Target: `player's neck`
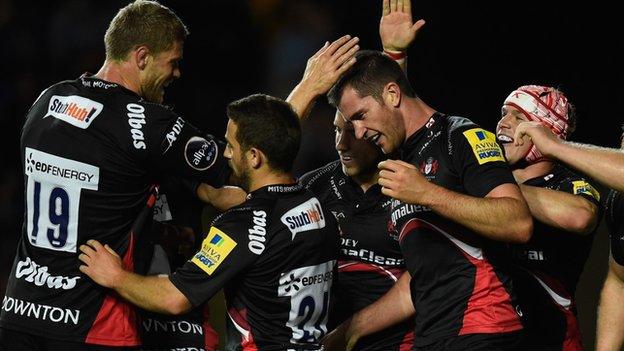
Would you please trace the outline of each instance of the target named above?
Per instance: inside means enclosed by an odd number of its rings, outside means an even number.
[[[553,168],[555,164],[551,161],[546,160],[531,164],[526,167],[513,170],[513,175],[517,182],[521,184],[530,179],[547,175]]]
[[[359,174],[351,177],[355,183],[359,185],[363,191],[364,192],[365,192],[371,187],[376,184],[377,184],[378,178],[378,172],[376,171],[371,173]]]
[[[271,185],[284,184],[292,184],[296,183],[294,177],[290,173],[263,171],[265,172],[260,172],[252,176],[250,180],[248,192],[251,192],[263,187]]]
[[[118,84],[140,95],[140,81],[137,75],[129,66],[129,62],[108,61],[108,59],[94,76],[99,79]]]
[[[427,123],[429,119],[436,111],[427,105],[424,101],[417,97],[415,98],[405,97],[401,104],[401,111],[405,127],[405,138],[406,140],[412,135],[423,127]]]

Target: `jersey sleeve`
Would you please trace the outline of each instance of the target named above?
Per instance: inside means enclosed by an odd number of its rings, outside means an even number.
[[[204,133],[173,112],[157,105],[152,108],[154,116],[148,116],[146,123],[146,142],[147,159],[153,171],[189,178],[207,183],[217,187],[222,186],[228,179],[230,170],[223,154],[225,143],[209,134]]]
[[[253,264],[260,256],[254,253],[248,248],[249,244],[248,230],[253,227],[252,209],[238,211],[234,209],[218,218],[210,229],[199,250],[193,257],[174,273],[170,277],[171,282],[186,296],[193,305],[197,306],[209,299],[242,271]]]
[[[605,200],[605,216],[610,239],[611,253],[614,260],[620,265],[624,266],[624,249],[621,238],[624,236],[624,194],[623,194],[612,189]]]
[[[590,181],[583,178],[577,175],[572,176],[568,177],[559,185],[559,190],[575,195],[581,196],[587,200],[591,202],[597,206],[600,206],[600,200],[601,196],[598,188],[593,185]]]
[[[449,129],[449,148],[452,153],[452,160],[454,167],[460,178],[465,191],[469,195],[477,197],[483,197],[499,185],[507,183],[516,183],[503,155],[503,150],[497,142],[494,134],[475,125],[471,124]]]

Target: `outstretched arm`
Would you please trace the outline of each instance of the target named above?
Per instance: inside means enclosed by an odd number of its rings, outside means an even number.
[[[286,100],[290,104],[301,119],[307,117],[314,103],[318,97],[328,92],[343,73],[355,63],[354,55],[359,49],[358,43],[359,38],[346,35],[331,43],[328,42],[308,60],[302,80],[297,84]]]
[[[600,147],[592,145],[569,142],[556,138],[552,132],[545,126],[537,122],[524,122],[518,125],[514,138],[516,145],[522,145],[524,142],[521,136],[528,135],[533,143],[540,152],[547,157],[556,159],[576,169],[594,179],[610,187],[620,191],[624,191],[624,150]]]
[[[381,21],[380,19],[379,32],[381,41],[384,52],[398,63],[405,72],[407,65],[406,53],[422,27],[426,22],[421,19],[414,23],[412,17],[410,0],[384,0]]]

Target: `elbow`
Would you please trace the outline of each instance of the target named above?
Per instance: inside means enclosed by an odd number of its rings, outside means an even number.
[[[522,244],[527,243],[531,239],[533,232],[533,220],[531,216],[527,212],[527,215],[523,216],[517,220],[515,227],[513,239],[514,242]]]
[[[165,306],[164,306],[166,313],[173,315],[180,315],[185,313],[189,311],[192,307],[191,303],[186,298],[172,297],[172,298],[165,300]]]
[[[584,211],[579,211],[569,218],[568,217],[568,221],[567,229],[573,232],[583,235],[589,234],[593,232],[596,227],[597,223],[597,216],[595,212],[588,210],[582,210]]]

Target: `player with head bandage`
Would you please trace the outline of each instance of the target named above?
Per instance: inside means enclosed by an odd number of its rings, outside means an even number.
[[[518,269],[514,279],[522,308],[529,350],[583,350],[574,303],[576,286],[589,253],[600,215],[600,195],[591,182],[546,156],[525,135],[521,145],[514,139],[518,126],[529,121],[547,128],[557,138],[565,141],[574,130],[576,118],[573,107],[561,91],[551,87],[528,85],[517,88],[505,99],[502,109],[502,117],[497,124],[497,139],[503,147],[507,160],[512,166],[514,175],[534,217],[534,233],[529,243],[512,245],[513,257]]]

